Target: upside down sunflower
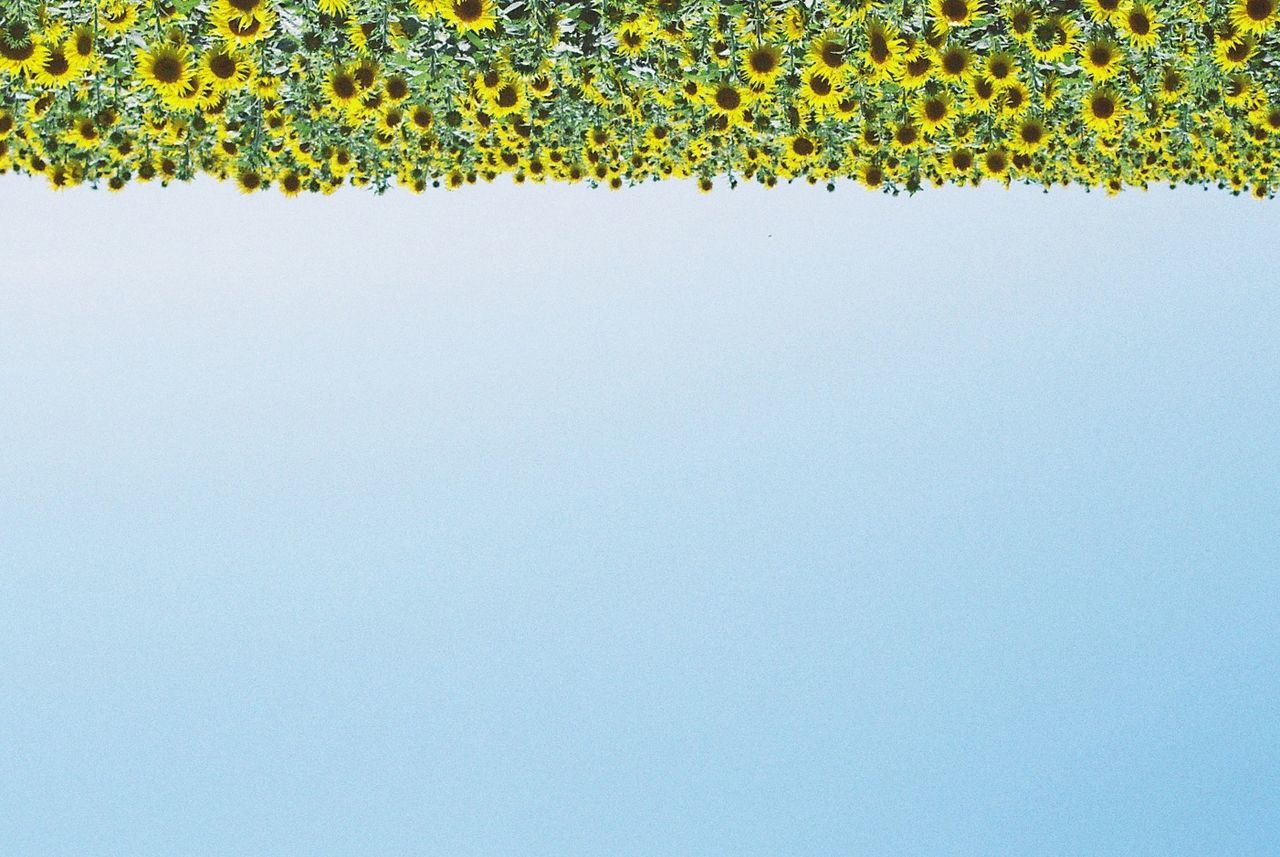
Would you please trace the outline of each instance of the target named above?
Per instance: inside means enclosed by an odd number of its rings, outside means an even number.
[[[163,97],[170,97],[179,93],[186,87],[192,71],[190,58],[191,52],[187,45],[176,45],[169,42],[137,49],[136,57],[136,68],[141,81]]]

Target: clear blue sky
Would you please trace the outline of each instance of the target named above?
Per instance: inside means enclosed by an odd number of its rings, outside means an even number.
[[[82,855],[591,855],[1264,855],[1280,843],[1280,207],[1219,193],[945,190],[895,200],[852,188],[748,188],[705,196],[676,183],[621,192],[499,185],[417,196],[246,197],[217,184],[93,194],[4,177],[0,194],[0,852],[8,857]]]

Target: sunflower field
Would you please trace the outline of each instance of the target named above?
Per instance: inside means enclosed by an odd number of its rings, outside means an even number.
[[[1083,185],[1114,192],[1156,184],[1213,186],[1262,198],[1274,197],[1280,114],[1280,0],[567,0],[0,0],[0,173],[41,174],[56,188],[84,184],[118,190],[131,182],[189,180],[201,173],[237,183],[244,191],[332,192],[344,183],[373,189],[455,187],[508,174],[516,182],[581,182],[617,188],[669,177],[692,178],[703,191],[716,184],[850,181],[895,194],[949,184]]]

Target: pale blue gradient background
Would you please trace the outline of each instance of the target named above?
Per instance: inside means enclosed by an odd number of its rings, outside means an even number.
[[[1219,193],[952,190],[899,199],[803,186],[702,195],[679,183],[621,191],[497,185],[417,196],[246,197],[214,184],[93,195],[5,177],[0,195],[0,855],[58,855],[1256,855],[1280,853],[1280,207]]]

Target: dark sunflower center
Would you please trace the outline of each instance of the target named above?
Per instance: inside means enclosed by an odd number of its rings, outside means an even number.
[[[715,96],[716,103],[722,110],[735,110],[741,105],[741,97],[735,89],[727,86],[723,86],[718,89]]]
[[[337,76],[332,83],[333,92],[339,97],[345,99],[354,97],[356,93],[356,88],[354,80],[346,74]]]
[[[793,141],[792,148],[795,153],[802,156],[806,156],[812,154],[814,150],[814,143],[806,137],[798,137]]]
[[[459,19],[465,22],[470,23],[479,20],[483,13],[483,6],[481,0],[455,0],[453,7],[454,12]]]
[[[1114,115],[1115,107],[1113,100],[1106,96],[1099,95],[1094,97],[1091,102],[1091,109],[1094,115],[1101,119],[1108,119]]]
[[[52,76],[61,76],[67,73],[70,68],[70,63],[63,52],[59,50],[50,55],[44,66],[44,70]]]
[[[209,69],[217,78],[225,80],[231,78],[236,72],[237,65],[234,59],[223,53],[213,55],[209,62]]]
[[[965,20],[969,12],[969,6],[967,0],[943,0],[941,6],[941,10],[944,17],[953,22],[959,22]]]
[[[182,77],[182,64],[177,58],[169,56],[163,56],[156,59],[152,66],[152,73],[158,81],[167,84],[177,83]]]
[[[844,46],[836,42],[825,42],[822,47],[820,54],[823,63],[830,68],[838,68],[842,66],[844,62]]]
[[[87,56],[92,52],[94,43],[93,36],[87,33],[82,33],[77,36],[75,43],[75,49],[77,53],[82,56]]]
[[[771,72],[775,69],[777,64],[775,56],[771,51],[765,50],[759,50],[752,53],[750,57],[750,68],[757,73],[764,74]]]
[[[1259,22],[1264,21],[1271,17],[1275,10],[1275,4],[1274,0],[1248,0],[1245,6],[1246,15],[1253,21]]]
[[[943,68],[948,74],[957,75],[963,72],[967,66],[967,57],[963,52],[957,51],[951,51],[944,55],[942,61]]]
[[[1099,67],[1103,67],[1109,64],[1112,59],[1112,53],[1109,47],[1102,45],[1098,45],[1091,48],[1089,53],[1089,57],[1092,64]]]
[[[1043,136],[1043,130],[1038,124],[1028,124],[1022,126],[1020,134],[1023,141],[1030,144],[1039,143]]]
[[[812,75],[809,80],[809,86],[812,92],[819,96],[825,96],[831,93],[832,89],[832,85],[825,79],[817,75]]]
[[[0,37],[0,55],[7,59],[19,62],[27,60],[34,54],[35,48],[34,43],[27,41],[20,42],[12,45]]]
[[[1140,10],[1135,10],[1130,13],[1128,20],[1130,29],[1135,35],[1144,36],[1150,33],[1151,26],[1150,20],[1146,13]]]
[[[1046,22],[1036,26],[1034,35],[1037,42],[1043,46],[1052,46],[1060,41],[1060,30],[1054,22]]]
[[[936,122],[942,119],[946,113],[946,105],[941,100],[935,99],[931,99],[925,102],[924,115],[931,121]]]
[[[889,51],[887,40],[884,35],[878,32],[873,32],[870,36],[869,52],[874,62],[879,63],[883,63],[888,59]]]
[[[501,107],[506,108],[514,106],[518,100],[518,94],[514,87],[508,84],[503,86],[498,92],[495,102]]]
[[[256,34],[261,27],[261,22],[254,17],[239,19],[233,19],[228,22],[228,27],[233,34],[240,37],[250,38]]]

